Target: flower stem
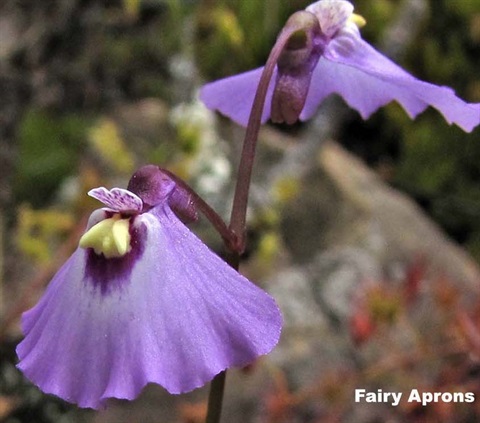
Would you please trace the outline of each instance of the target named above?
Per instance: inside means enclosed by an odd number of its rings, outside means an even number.
[[[206,423],[219,423],[220,421],[223,400],[223,396],[226,376],[226,371],[222,371],[222,372],[215,376],[211,383],[209,396],[208,403],[208,408],[206,420]]]
[[[227,225],[218,213],[185,182],[167,169],[161,168],[162,172],[166,173],[175,183],[188,193],[197,210],[198,210],[209,220],[212,225],[221,236],[228,251],[235,251],[237,243],[237,236]]]
[[[239,167],[230,223],[230,229],[237,235],[238,249],[240,254],[244,251],[246,242],[245,237],[247,205],[257,142],[266,96],[275,67],[279,57],[292,34],[301,28],[289,26],[283,29],[270,53],[265,66],[263,70],[259,84],[257,88],[246,131],[243,146]]]
[[[246,216],[249,192],[257,142],[265,100],[272,76],[279,57],[290,37],[299,28],[287,27],[280,34],[270,54],[261,76],[254,99],[245,135],[239,167],[229,228],[235,236],[235,245],[226,245],[230,250],[225,260],[233,267],[238,270],[241,255],[245,248]],[[220,423],[226,375],[226,371],[222,371],[211,382],[208,404],[206,423]]]

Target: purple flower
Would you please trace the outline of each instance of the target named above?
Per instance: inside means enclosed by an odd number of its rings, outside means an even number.
[[[322,101],[331,94],[337,93],[366,119],[380,107],[394,100],[400,104],[412,119],[429,106],[436,108],[450,125],[454,123],[469,133],[480,121],[480,104],[469,104],[458,98],[452,89],[418,80],[391,61],[363,40],[356,24],[361,18],[353,13],[353,5],[346,0],[320,0],[307,7],[305,11],[296,14],[312,14],[318,21],[320,31],[308,23],[305,27],[304,44],[300,46],[286,46],[284,54],[280,58],[268,90],[261,123],[266,122],[270,116],[274,122],[306,120],[313,115]],[[219,111],[241,125],[246,127],[255,93],[263,68],[254,70],[207,84],[202,88],[200,97],[207,107]],[[288,67],[289,56],[303,59],[301,64],[291,60],[297,70],[292,74]],[[300,109],[296,112],[288,111],[282,114],[282,109],[288,109],[287,100]]]
[[[205,384],[221,371],[232,366],[243,366],[271,351],[279,339],[282,320],[278,307],[272,298],[233,269],[205,246],[177,217],[172,208],[191,210],[191,204],[180,188],[156,166],[145,166],[132,177],[127,190],[98,188],[88,193],[107,206],[93,212],[79,247],[54,277],[39,303],[23,315],[21,324],[26,338],[18,345],[19,367],[27,377],[42,390],[84,407],[99,408],[109,398],[134,399],[148,382],[158,383],[173,394],[190,391]]]

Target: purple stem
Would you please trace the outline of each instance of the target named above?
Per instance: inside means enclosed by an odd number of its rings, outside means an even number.
[[[258,136],[267,92],[273,72],[276,66],[279,56],[293,33],[301,29],[290,26],[283,29],[271,51],[262,73],[261,78],[254,99],[245,135],[238,173],[237,181],[233,203],[230,224],[229,228],[236,234],[237,240],[237,244],[234,250],[240,254],[244,251],[246,242],[245,238],[246,226],[246,216],[249,192]]]
[[[230,251],[234,250],[237,243],[237,235],[229,228],[225,222],[206,201],[201,198],[188,184],[171,172],[164,168],[160,169],[164,172],[180,187],[188,193],[196,208],[198,210],[206,217],[221,236],[227,249]]]

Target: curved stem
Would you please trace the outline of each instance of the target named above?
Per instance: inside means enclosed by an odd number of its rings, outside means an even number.
[[[274,46],[271,51],[262,73],[260,81],[256,92],[245,135],[238,173],[237,181],[231,214],[230,229],[236,234],[238,243],[236,251],[243,252],[245,248],[245,238],[246,216],[249,192],[257,142],[266,96],[270,83],[271,78],[280,55],[291,35],[299,29],[292,27],[286,27],[280,34]]]
[[[210,222],[220,235],[222,238],[226,247],[230,251],[234,251],[237,244],[237,236],[227,225],[218,213],[185,182],[167,169],[161,168],[161,170],[167,174],[180,188],[187,192],[195,206]]]

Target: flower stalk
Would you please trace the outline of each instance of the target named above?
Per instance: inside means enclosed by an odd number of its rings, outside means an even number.
[[[238,243],[236,234],[232,231],[218,213],[200,196],[186,183],[171,172],[162,168],[162,172],[166,174],[180,187],[189,195],[191,201],[194,205],[195,210],[199,210],[209,221],[216,230],[221,236],[225,246],[228,251],[236,251],[236,247]],[[231,266],[237,270],[238,270],[235,266]]]
[[[223,402],[224,391],[226,375],[226,371],[222,371],[222,372],[215,376],[211,383],[210,387],[210,391],[208,401],[208,407],[207,412],[206,423],[219,423],[221,418],[221,414]]]

